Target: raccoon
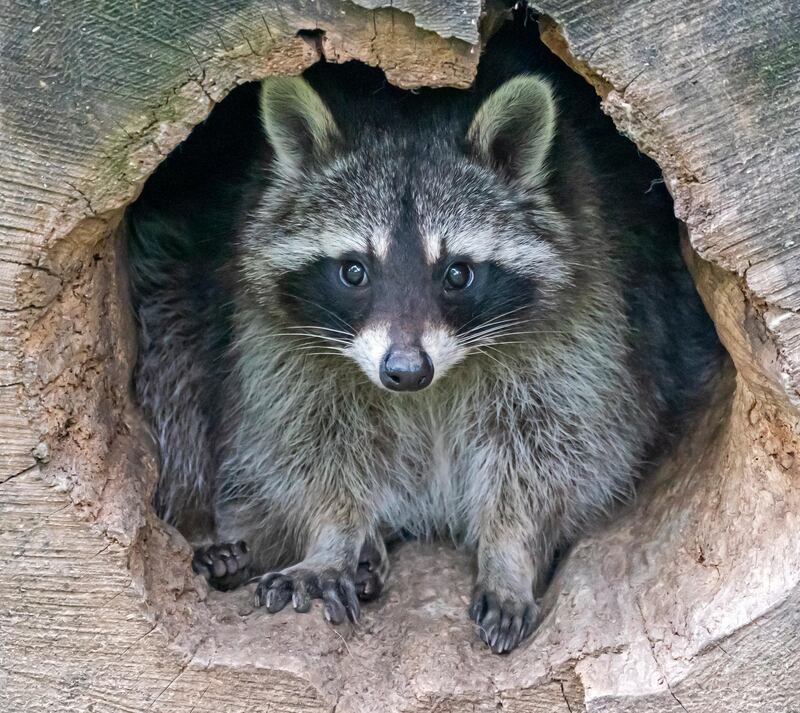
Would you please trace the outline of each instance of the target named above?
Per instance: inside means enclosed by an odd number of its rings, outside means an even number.
[[[153,245],[180,244],[188,231],[143,220],[132,222],[133,292],[142,332],[136,393],[155,426],[163,458],[157,499],[162,515],[187,527],[199,511],[214,533],[196,552],[195,569],[224,589],[257,575],[256,604],[276,613],[290,603],[301,613],[321,597],[325,618],[334,623],[359,619],[359,601],[378,597],[388,576],[387,538],[446,537],[475,552],[477,574],[469,613],[481,637],[497,654],[511,651],[534,630],[540,613],[536,598],[546,581],[556,551],[631,495],[640,467],[687,407],[711,367],[715,338],[675,249],[671,217],[652,225],[640,215],[643,199],[609,189],[585,123],[543,75],[525,72],[485,91],[401,93],[380,111],[373,100],[347,102],[329,83],[315,86],[304,77],[268,77],[260,87],[260,116],[270,153],[238,227],[232,252],[213,267],[196,262],[194,270],[212,285],[189,294],[181,271]],[[648,256],[647,244],[669,245]]]

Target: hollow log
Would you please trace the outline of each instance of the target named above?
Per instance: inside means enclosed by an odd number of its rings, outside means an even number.
[[[660,164],[685,229],[684,255],[734,366],[720,376],[714,401],[628,507],[605,528],[579,541],[559,570],[544,602],[546,616],[531,643],[508,657],[491,656],[475,639],[465,613],[470,586],[469,560],[445,545],[407,545],[397,557],[391,588],[355,630],[333,629],[319,617],[254,612],[250,593],[215,594],[190,570],[190,548],[180,535],[157,519],[149,504],[156,477],[155,451],[129,393],[135,341],[116,231],[123,211],[161,160],[237,84],[271,74],[296,73],[322,57],[336,62],[354,58],[380,67],[400,86],[469,86],[484,43],[504,11],[501,4],[389,0],[204,0],[39,4],[10,0],[0,12],[0,597],[0,711],[214,711],[378,711],[647,712],[800,712],[800,234],[800,50],[800,6],[788,0],[745,3],[543,0],[536,4],[546,44],[595,87],[616,126]]]

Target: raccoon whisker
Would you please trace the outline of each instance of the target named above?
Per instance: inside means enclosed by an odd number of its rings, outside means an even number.
[[[300,344],[294,345],[284,350],[284,353],[292,353],[298,351],[308,350],[311,349],[336,351],[338,353],[345,353],[345,349],[346,348],[334,345],[328,345],[321,343],[306,342]]]
[[[508,316],[524,308],[525,307],[518,307],[518,308],[496,315],[489,320],[488,323],[489,324]],[[459,333],[464,331],[467,326],[480,319],[487,313],[482,311],[469,320],[460,327],[458,331]],[[512,303],[513,299],[507,299],[498,306],[504,306]],[[480,327],[485,325],[479,325]]]
[[[344,330],[335,329],[318,325],[291,325],[284,328],[291,330],[302,330],[306,329],[319,330],[337,333],[346,335],[351,337],[355,335],[352,332]]]
[[[460,337],[466,337],[475,333],[481,333],[485,331],[490,331],[499,328],[504,328],[513,325],[523,324],[526,320],[518,319],[506,319],[504,320],[495,320],[475,327],[465,332],[456,334]]]
[[[476,352],[490,359],[501,367],[505,370],[509,368],[507,364],[505,364],[497,358],[480,347],[474,347],[472,351]]]
[[[531,305],[525,304],[516,307],[505,312],[500,313],[494,316],[489,322],[490,323],[494,321],[517,313],[529,307]],[[510,299],[503,302],[500,306],[504,306],[513,303],[514,299]]]
[[[356,335],[319,333],[306,331],[298,331],[296,332],[285,332],[273,334],[274,336],[291,337],[304,337],[328,341],[334,341],[351,344]]]
[[[307,346],[297,347],[286,351],[285,354],[296,354],[300,353],[301,354],[310,350],[315,349],[318,351],[322,351],[321,347]],[[325,350],[329,353],[340,353],[338,352]]]
[[[296,355],[295,354],[295,358],[299,357],[314,356],[329,356],[340,357],[343,355],[339,352],[321,351],[305,351]]]
[[[485,322],[474,326],[470,329],[465,331],[460,331],[459,334],[467,334],[503,324],[510,323],[522,323],[528,321],[527,316],[513,316],[522,310],[526,309],[526,307],[520,307],[520,308],[496,315]]]
[[[496,338],[507,336],[528,335],[538,335],[547,334],[566,335],[570,333],[562,330],[541,330],[537,329],[529,330],[520,330],[512,331],[516,325],[512,325],[504,329],[490,330],[484,333],[479,333],[467,340],[463,340],[462,343],[471,341],[473,339],[489,336]]]
[[[354,327],[336,313],[314,301],[289,292],[281,292],[282,295],[305,302],[310,305],[319,308],[331,316],[350,330],[351,330],[351,334],[355,334],[356,331]]]
[[[323,355],[328,356],[334,356],[341,355],[341,352],[332,352],[323,351],[319,352],[307,352],[302,356],[319,356]]]
[[[527,308],[530,305],[524,305],[497,315],[493,317],[485,323],[484,323],[464,332],[464,328],[473,322],[481,318],[486,312],[481,312],[463,325],[456,333],[457,335],[462,334],[468,334],[475,330],[492,325],[502,319]],[[512,300],[508,300],[503,304],[509,304]]]
[[[527,341],[505,341],[501,342],[493,342],[480,345],[483,347],[487,347],[491,348],[509,345],[518,345],[531,344]]]
[[[270,335],[273,336],[279,336],[287,338],[287,342],[291,344],[303,343],[306,344],[313,344],[318,343],[321,341],[316,338],[310,339],[303,335],[294,335],[280,334]]]
[[[333,345],[327,346],[323,344],[304,344],[292,347],[289,351],[293,352],[312,349],[325,350],[338,353],[344,353],[344,349]]]
[[[536,335],[559,335],[563,336],[569,334],[568,332],[557,330],[524,330],[522,331],[515,331],[503,332],[492,335],[495,338],[501,338],[511,336]]]
[[[352,343],[352,339],[343,339],[326,335],[321,335],[305,332],[299,332],[295,333],[276,333],[272,336],[280,337],[299,338],[308,338],[325,342],[340,343],[345,345],[349,345]]]
[[[493,356],[486,349],[490,350],[498,355],[498,360],[501,367],[512,376],[516,376],[516,368],[517,360],[515,357],[492,345],[485,345],[480,348],[482,353],[486,356]]]
[[[499,347],[514,344],[527,344],[529,345],[533,343],[530,339],[504,339],[501,341],[494,339],[488,339],[486,340],[477,340],[468,344],[463,344],[460,346],[470,349],[477,347]]]
[[[503,360],[503,367],[510,368],[506,360],[510,357],[506,354],[494,344],[486,344],[480,346],[479,349],[484,350],[489,349],[501,356]],[[487,355],[489,353],[483,352]]]
[[[289,350],[293,349],[301,345],[316,348],[320,348],[328,346],[325,341],[317,338],[310,339],[306,337],[289,337],[288,341]]]
[[[506,335],[512,334],[514,329],[520,325],[515,323],[492,329],[474,333],[470,335],[465,339],[459,339],[459,342],[463,345],[467,345],[474,342],[483,340],[500,338]]]
[[[512,332],[508,332],[501,335],[502,336],[534,335],[551,335],[568,336],[570,332],[559,330],[521,330],[523,331]]]
[[[503,334],[519,328],[526,325],[516,322],[509,322],[511,323],[497,325],[487,329],[481,330],[477,330],[467,335],[459,335],[455,338],[463,344],[467,344],[475,340],[490,337],[497,337]]]
[[[343,348],[334,346],[327,346],[323,344],[303,343],[298,345],[292,346],[282,351],[283,354],[291,354],[304,355],[313,350],[317,353],[321,353],[324,352],[333,355],[344,355],[345,351]]]
[[[470,335],[487,333],[503,329],[513,328],[521,324],[525,324],[525,320],[513,319],[508,319],[492,324],[482,325],[457,336],[462,338],[472,336]]]
[[[283,332],[277,332],[271,333],[271,336],[286,336],[290,337],[309,336],[316,338],[340,338],[338,337],[334,337],[330,335],[317,333],[315,332],[303,331],[299,331]]]

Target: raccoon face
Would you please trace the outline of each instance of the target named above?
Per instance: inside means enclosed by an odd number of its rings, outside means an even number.
[[[441,122],[404,131],[369,129],[348,144],[322,100],[303,78],[273,78],[263,81],[261,107],[264,126],[274,150],[273,180],[242,239],[240,264],[246,285],[280,326],[288,347],[312,354],[342,355],[355,361],[374,384],[390,391],[405,392],[423,390],[472,353],[502,361],[504,351],[532,338],[554,306],[554,296],[568,284],[571,275],[553,237],[565,228],[547,200],[545,164],[555,131],[555,106],[549,87],[535,76],[513,78],[485,100],[473,118],[467,136],[456,136],[453,127]]]

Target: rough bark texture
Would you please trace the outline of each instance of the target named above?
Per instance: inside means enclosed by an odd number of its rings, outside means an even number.
[[[181,537],[158,522],[147,505],[155,478],[153,454],[128,393],[134,331],[118,271],[120,244],[109,237],[148,173],[236,83],[267,74],[298,71],[323,53],[333,60],[355,57],[384,67],[392,82],[408,85],[469,84],[479,53],[479,3],[396,0],[393,8],[377,8],[380,2],[215,0],[127,3],[6,4],[0,21],[0,572],[0,711],[338,711],[701,712],[800,711],[800,504],[797,407],[800,403],[800,189],[797,184],[800,8],[787,0],[754,5],[666,0],[542,2],[548,44],[596,86],[617,125],[660,162],[687,229],[686,256],[737,370],[721,376],[716,401],[642,492],[635,506],[574,549],[549,590],[544,623],[531,643],[507,658],[492,657],[476,642],[466,617],[470,563],[448,547],[410,546],[398,554],[391,588],[379,604],[367,607],[358,631],[334,630],[318,616],[252,613],[249,593],[213,594],[189,572],[189,550]],[[300,29],[323,31],[310,38],[295,37]]]

